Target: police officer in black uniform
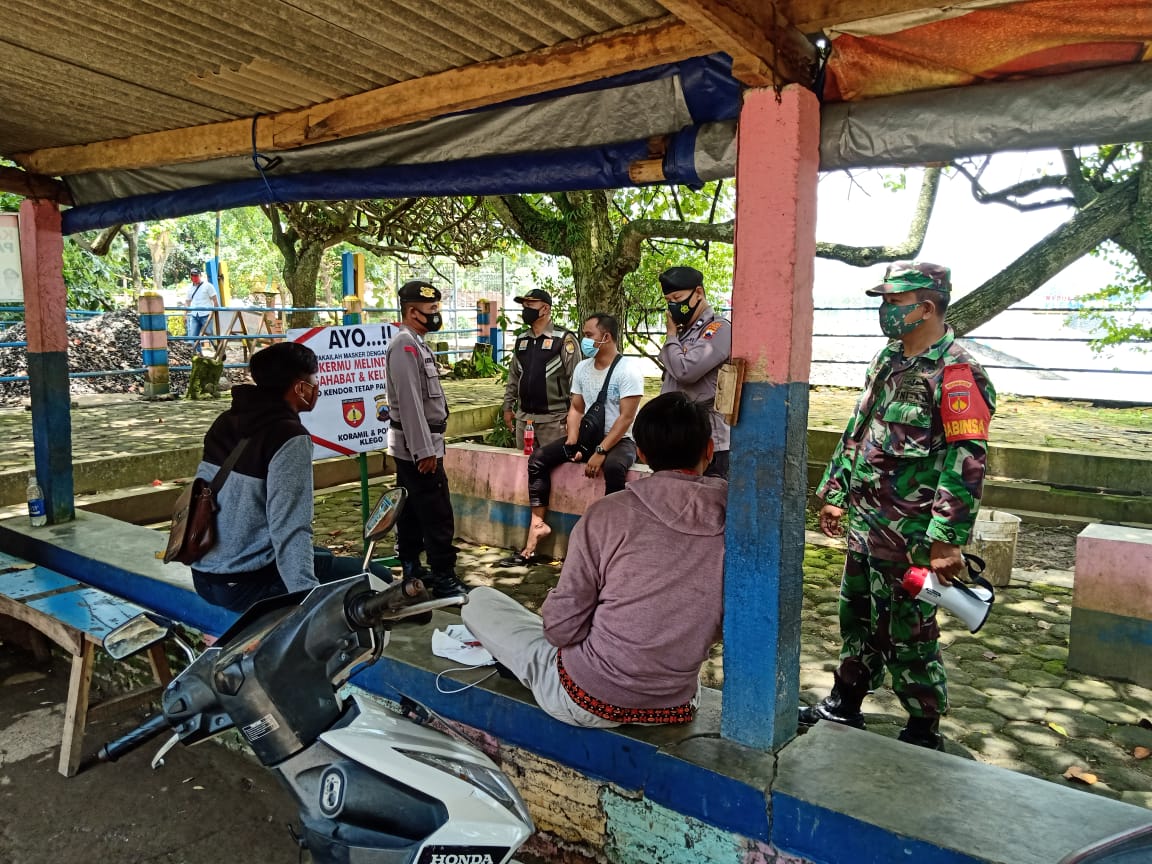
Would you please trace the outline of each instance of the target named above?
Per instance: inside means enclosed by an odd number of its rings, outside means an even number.
[[[504,419],[507,426],[516,432],[517,448],[523,448],[526,423],[532,421],[536,447],[543,447],[566,435],[565,420],[570,404],[572,375],[581,357],[578,338],[571,331],[555,328],[551,316],[552,298],[548,291],[536,288],[513,300],[523,306],[522,320],[530,328],[517,336],[509,367],[509,373],[503,403]]]
[[[424,280],[411,280],[400,287],[401,320],[398,332],[386,349],[386,373],[390,410],[389,450],[395,461],[398,485],[407,491],[408,498],[396,526],[398,552],[405,578],[420,577],[435,598],[465,595],[467,588],[455,574],[454,518],[447,479],[443,466],[448,407],[433,353],[422,337],[441,328],[440,291]],[[419,556],[426,551],[431,575],[424,570]]]

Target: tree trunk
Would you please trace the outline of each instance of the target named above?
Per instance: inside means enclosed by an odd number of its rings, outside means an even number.
[[[294,307],[312,307],[316,305],[317,279],[324,252],[328,247],[324,242],[301,240],[293,260],[286,259],[283,270],[284,281]],[[293,312],[290,316],[289,322],[291,328],[313,327],[315,314],[311,312]]]
[[[1089,205],[1080,210],[1069,220],[1037,243],[1006,268],[950,308],[946,317],[958,335],[963,335],[986,323],[1014,303],[1024,299],[1073,262],[1094,249],[1111,236],[1122,230],[1131,220],[1137,197],[1137,178],[1132,178],[1102,194]]]
[[[131,228],[124,230],[130,263],[130,279],[133,298],[138,298],[143,289],[143,282],[139,259],[139,240],[140,232],[139,223],[133,223]]]
[[[610,193],[602,190],[565,194],[561,202],[565,224],[564,253],[571,261],[578,316],[582,321],[585,316],[595,313],[608,313],[622,320],[625,307],[622,289],[623,273],[616,274],[617,237],[609,216]]]

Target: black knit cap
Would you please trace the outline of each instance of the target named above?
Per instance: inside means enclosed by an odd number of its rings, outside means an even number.
[[[402,285],[398,291],[398,297],[401,302],[436,302],[441,300],[442,296],[440,291],[429,282],[422,280],[410,280]]]
[[[665,295],[684,290],[690,290],[702,285],[703,281],[703,274],[695,268],[686,266],[678,266],[667,269],[658,278]]]

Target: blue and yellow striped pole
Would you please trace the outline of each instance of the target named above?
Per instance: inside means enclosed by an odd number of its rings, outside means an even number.
[[[138,305],[143,361],[145,368],[144,395],[146,399],[166,398],[170,393],[167,322],[164,310],[164,297],[156,293],[144,293],[139,298]]]

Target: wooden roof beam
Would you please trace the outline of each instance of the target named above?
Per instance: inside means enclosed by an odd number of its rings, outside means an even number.
[[[778,0],[779,13],[794,24],[799,31],[808,34],[818,33],[839,24],[844,24],[891,15],[926,10],[942,11],[954,7],[952,3],[927,0]],[[1009,5],[1022,0],[1002,0],[1002,5]],[[669,6],[661,0],[662,5]]]
[[[17,194],[28,198],[52,201],[59,204],[71,205],[73,201],[70,193],[61,181],[54,178],[28,172],[14,167],[0,166],[0,191]]]
[[[684,23],[668,17],[516,56],[469,65],[303,108],[261,116],[256,121],[256,146],[263,152],[273,152],[360,135],[595,80],[664,63],[676,62],[713,51],[711,42]],[[26,168],[43,174],[68,175],[100,170],[136,169],[249,154],[252,147],[252,117],[87,144],[43,149],[11,157]]]
[[[761,87],[782,83],[798,83],[808,87],[813,84],[818,64],[816,49],[801,31],[796,28],[776,8],[775,4],[758,0],[660,0],[661,5],[733,58],[733,75],[747,85]]]

